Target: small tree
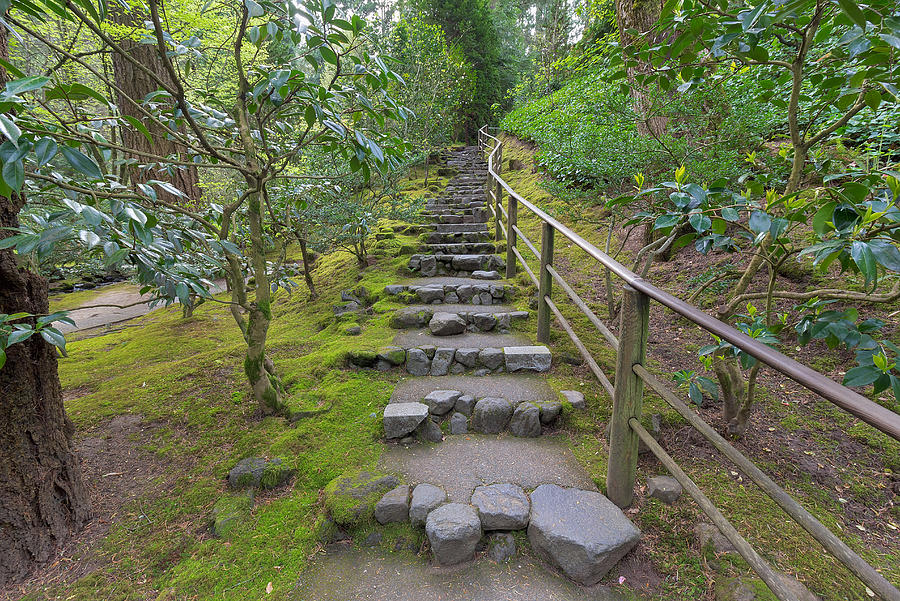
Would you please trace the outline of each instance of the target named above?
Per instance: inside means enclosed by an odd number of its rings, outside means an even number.
[[[215,15],[214,29],[163,19],[161,0],[149,0],[143,41],[153,49],[167,76],[162,77],[141,63],[106,31],[106,2],[97,10],[91,0],[66,1],[62,11],[35,14],[33,4],[13,2],[7,24],[66,63],[76,64],[88,75],[79,89],[111,107],[113,116],[99,121],[88,113],[63,118],[53,105],[65,101],[66,91],[51,77],[18,71],[19,79],[8,83],[1,101],[19,112],[0,115],[3,133],[9,138],[1,151],[4,196],[26,189],[31,199],[54,208],[55,219],[3,241],[25,254],[66,237],[80,239],[94,252],[102,252],[110,263],[133,262],[145,290],[160,299],[190,304],[192,292],[209,298],[206,270],[197,265],[211,262],[225,270],[232,296],[228,306],[248,345],[243,368],[261,412],[274,413],[284,409],[284,392],[265,347],[272,312],[274,271],[268,260],[267,222],[283,222],[269,196],[273,182],[312,179],[320,175],[303,171],[300,158],[311,149],[331,155],[349,171],[368,179],[371,165],[389,165],[404,146],[387,134],[389,120],[402,118],[403,110],[385,91],[397,78],[380,57],[366,52],[365,23],[358,17],[340,19],[331,1],[311,1],[295,7],[248,0],[235,5],[204,8]],[[140,159],[138,168],[193,167],[233,180],[238,191],[234,198],[197,208],[166,199],[167,194],[183,199],[186,194],[165,180],[122,180],[116,160],[103,169],[93,156],[110,156],[113,149]],[[69,19],[103,51],[116,56],[154,82],[157,90],[145,98],[130,98],[114,78],[41,31],[40,23],[51,18]],[[173,142],[177,152],[126,148],[109,140],[109,127],[126,125],[153,139],[151,124]],[[123,97],[141,112],[142,120],[114,110]],[[216,78],[197,73],[210,61],[217,61]],[[238,248],[238,229],[247,233],[244,249]],[[103,89],[115,90],[118,100],[103,95]],[[255,283],[249,295],[245,283],[250,278]]]

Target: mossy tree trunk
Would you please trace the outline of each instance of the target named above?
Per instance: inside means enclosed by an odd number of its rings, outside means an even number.
[[[60,546],[88,521],[91,512],[89,494],[82,480],[80,463],[72,448],[73,426],[65,413],[57,369],[57,351],[40,336],[35,335],[6,349],[7,361],[0,371],[0,589],[20,580],[37,564],[50,560]],[[9,249],[0,251],[0,312],[10,314],[22,312],[34,315],[47,314],[49,309],[47,280],[19,265],[15,253]],[[19,225],[18,214],[25,203],[24,196],[14,195],[10,198],[0,197],[0,239],[10,236]],[[7,59],[7,30],[0,26],[0,58]],[[0,87],[7,81],[6,71],[0,68]]]

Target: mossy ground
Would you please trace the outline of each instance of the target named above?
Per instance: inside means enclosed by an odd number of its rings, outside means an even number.
[[[248,394],[242,371],[244,344],[224,304],[206,303],[185,320],[177,307],[155,311],[115,333],[70,342],[69,358],[60,360],[60,377],[68,399],[66,407],[81,436],[99,433],[113,417],[136,413],[147,423],[146,435],[135,441],[155,459],[173,466],[164,480],[165,494],[146,497],[125,506],[97,550],[96,570],[70,583],[37,587],[26,596],[27,600],[289,599],[298,577],[319,545],[325,515],[319,492],[335,477],[351,469],[373,469],[381,452],[379,411],[388,400],[398,374],[351,370],[346,359],[352,350],[376,350],[391,343],[390,312],[402,304],[381,294],[384,286],[406,276],[404,252],[418,245],[416,230],[373,242],[374,264],[363,269],[347,253],[320,256],[314,275],[321,296],[311,303],[302,289],[291,296],[279,293],[272,305],[273,320],[268,347],[287,388],[291,411],[331,410],[291,423],[283,418],[261,417]],[[705,450],[694,456],[676,453],[682,466],[762,554],[828,599],[864,599],[861,586],[750,483],[738,480],[729,465],[712,459]],[[715,580],[748,573],[743,561],[714,558],[698,548],[691,531],[701,514],[687,498],[670,507],[639,495],[632,517],[644,531],[641,558],[663,577],[653,598],[687,600],[711,598]],[[210,536],[210,510],[225,491],[225,474],[239,460],[247,456],[282,457],[296,475],[287,486],[258,494],[248,527],[226,542]],[[564,411],[562,425],[572,449],[602,491],[605,487],[607,451],[604,431],[610,412],[610,400],[583,366],[557,361],[550,379],[554,388],[584,390],[588,411]],[[805,412],[791,411],[773,394],[765,394],[762,402],[779,432],[809,432],[825,441],[833,430],[842,432],[900,470],[899,447],[831,406],[820,404]],[[856,532],[831,491],[803,475],[779,479],[797,499],[893,581],[900,580],[900,552]],[[526,168],[504,174],[515,190],[572,224],[571,206],[555,200],[532,171],[531,150],[524,145],[508,144],[504,158],[521,160]],[[556,264],[576,276],[568,280],[603,319],[609,317],[599,294],[603,275],[584,261],[581,252],[557,237]],[[568,302],[559,305],[603,369],[612,374],[614,353]],[[331,308],[342,291],[363,285],[373,294],[372,313],[334,319]],[[863,498],[881,484],[878,474],[844,465],[848,493]],[[401,550],[421,545],[421,533],[394,526],[382,530],[382,547]],[[660,413],[665,428],[677,433],[684,423],[664,402],[648,394],[644,402],[644,413]],[[606,232],[590,216],[575,223],[576,231],[602,248]],[[553,326],[552,341],[556,358],[579,354],[564,332]],[[517,308],[528,308],[535,289],[524,272],[518,276]],[[539,223],[520,210],[519,226],[539,244]],[[428,196],[421,173],[402,184],[409,194]],[[639,482],[664,470],[646,457],[639,466]],[[626,586],[641,579],[620,567],[609,578],[626,577]],[[351,534],[362,543],[371,532],[363,528]],[[345,330],[359,324],[362,334],[350,337]],[[766,471],[777,464],[754,457]],[[895,512],[885,520],[900,521]],[[533,320],[526,331],[533,337]]]
[[[125,506],[96,550],[97,570],[66,585],[45,584],[29,591],[26,600],[167,599],[286,599],[318,543],[317,521],[324,513],[318,495],[328,482],[349,468],[373,468],[381,452],[379,412],[388,401],[397,375],[351,369],[346,358],[353,349],[374,350],[389,344],[395,333],[388,325],[387,309],[335,319],[332,310],[342,291],[365,286],[379,303],[385,286],[405,275],[400,248],[417,245],[416,233],[398,234],[372,244],[372,265],[362,268],[346,252],[320,256],[314,274],[320,298],[310,302],[305,289],[276,295],[267,348],[286,386],[290,411],[331,409],[293,423],[283,418],[262,416],[251,398],[242,371],[245,346],[225,304],[208,302],[198,307],[191,318],[183,319],[177,307],[154,311],[117,332],[69,342],[69,357],[60,360],[60,377],[67,399],[66,408],[80,436],[100,434],[111,418],[127,414],[141,415],[147,435],[136,441],[153,459],[172,465],[164,484],[166,492]],[[212,507],[226,492],[225,476],[238,460],[249,456],[278,457],[296,474],[287,486],[259,493],[248,526],[233,532],[228,542],[213,538],[209,528]],[[73,307],[88,300],[94,290],[54,301],[54,308]],[[345,334],[351,325],[360,325],[360,335]],[[274,591],[269,595],[264,591],[270,581]],[[447,181],[431,177],[441,187]]]

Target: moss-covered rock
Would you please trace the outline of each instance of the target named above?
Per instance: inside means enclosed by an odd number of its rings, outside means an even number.
[[[240,493],[225,495],[218,500],[212,509],[212,531],[214,536],[225,539],[230,539],[241,532],[250,528],[249,523],[255,498],[254,489],[249,489]]]
[[[368,523],[373,520],[375,506],[379,499],[388,491],[400,484],[396,477],[364,470],[345,474],[334,479],[325,488],[325,506],[334,522],[341,526],[351,526],[364,523]]]
[[[397,346],[389,346],[380,348],[377,355],[377,357],[389,363],[394,366],[398,366],[404,364],[406,360],[406,350]]]
[[[229,471],[228,478],[229,486],[234,489],[257,488],[271,489],[284,484],[291,476],[293,471],[285,465],[281,458],[266,459],[257,457],[243,459]]]
[[[373,367],[376,363],[378,358],[376,352],[371,350],[353,350],[349,352],[349,360],[351,364],[360,367]]]

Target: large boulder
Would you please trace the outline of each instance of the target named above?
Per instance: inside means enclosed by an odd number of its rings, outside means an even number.
[[[453,408],[461,395],[461,391],[451,390],[434,390],[424,397],[424,402],[429,408],[432,414],[439,415],[443,415],[447,413]]]
[[[440,426],[431,419],[425,419],[419,426],[416,431],[416,433],[420,440],[427,442],[438,443],[443,441],[443,434]]]
[[[472,429],[479,432],[487,434],[496,434],[502,432],[506,427],[509,422],[514,410],[513,406],[507,399],[496,397],[486,397],[477,402],[474,409],[472,419]]]
[[[424,483],[416,486],[413,490],[410,504],[409,515],[411,524],[415,527],[424,525],[428,514],[446,501],[447,497],[446,493],[440,488],[430,484]]]
[[[395,476],[377,474],[364,470],[343,475],[336,478],[327,485],[324,490],[325,506],[334,522],[341,526],[350,526],[365,522],[369,522],[373,519],[376,504],[386,492],[398,486],[399,482]]]
[[[388,404],[384,411],[383,421],[386,438],[401,438],[412,432],[428,417],[429,411],[429,407],[422,403],[415,402],[413,403],[394,403]]]
[[[528,535],[533,548],[544,559],[560,568],[565,574],[580,584],[590,586],[595,584],[629,551],[636,545],[640,537],[640,532],[617,506],[600,493],[572,488],[568,489],[552,484],[543,484],[531,493],[531,511]]]
[[[540,420],[542,424],[547,425],[553,424],[561,413],[562,405],[559,401],[538,401],[534,403],[540,408]]]
[[[406,360],[406,350],[397,346],[385,346],[378,350],[377,357],[379,360],[387,363],[391,366],[396,366],[403,365]]]
[[[466,321],[456,313],[442,312],[435,312],[428,325],[431,332],[437,336],[445,336],[456,335],[464,333],[466,329]]]
[[[375,507],[374,516],[378,523],[384,525],[389,523],[402,522],[407,522],[409,515],[409,503],[410,487],[407,485],[400,485],[385,494],[378,502]]]
[[[516,406],[509,424],[509,430],[514,436],[521,437],[537,437],[541,435],[540,409],[534,403],[524,402]]]
[[[429,323],[433,315],[433,311],[426,309],[404,308],[395,311],[390,320],[391,327],[401,329],[424,327]]]
[[[450,433],[453,435],[457,435],[466,434],[468,431],[468,421],[466,416],[461,413],[457,412],[452,415],[450,422]]]
[[[523,529],[527,526],[529,519],[530,503],[522,488],[516,485],[507,483],[501,483],[476,487],[471,498],[471,503],[477,510],[484,530],[516,530]]]
[[[475,551],[482,534],[480,521],[477,513],[472,506],[458,503],[451,503],[442,506],[429,513],[426,522],[426,531],[436,563],[444,566],[455,565],[473,559]]]
[[[436,301],[443,301],[445,294],[443,286],[437,285],[432,286],[424,286],[417,289],[415,293],[422,302],[426,304],[430,304]]]

